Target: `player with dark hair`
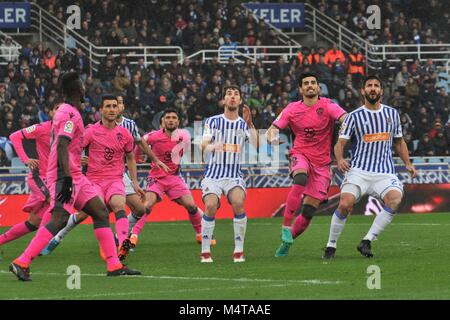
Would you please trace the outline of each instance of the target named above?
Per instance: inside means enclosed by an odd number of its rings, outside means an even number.
[[[275,253],[276,258],[287,256],[288,251],[294,240],[307,229],[317,209],[321,203],[327,200],[331,177],[330,169],[331,157],[331,147],[335,122],[338,121],[342,122],[345,117],[346,113],[342,108],[329,99],[320,97],[320,89],[318,77],[311,73],[303,73],[299,79],[299,89],[302,96],[302,100],[290,103],[280,114],[268,130],[268,140],[272,143],[278,142],[277,129],[284,129],[289,126],[295,135],[294,145],[290,152],[290,168],[293,185],[288,195],[287,202],[284,212],[284,217],[281,236],[282,243]],[[292,221],[297,210],[301,211],[291,228]],[[301,209],[299,209],[303,198],[303,203]]]
[[[207,164],[204,177],[201,183],[203,200],[206,208],[202,220],[202,240],[201,263],[209,263],[213,262],[211,255],[211,242],[215,226],[215,215],[220,205],[220,198],[224,193],[232,207],[234,215],[233,223],[234,229],[235,248],[233,254],[233,262],[244,262],[244,243],[247,224],[247,217],[243,207],[246,195],[246,189],[240,168],[245,143],[250,140],[253,145],[258,146],[258,135],[252,122],[249,108],[244,106],[242,119],[239,115],[239,108],[243,102],[240,88],[236,86],[225,86],[223,89],[224,113],[207,119],[204,126],[202,149],[206,152]]]
[[[77,72],[68,72],[61,76],[61,89],[66,101],[60,105],[54,117],[52,127],[52,144],[48,163],[47,178],[51,200],[50,204],[51,218],[49,222],[39,228],[36,235],[22,254],[10,264],[9,270],[16,275],[19,280],[26,281],[31,281],[29,266],[47,244],[67,223],[72,207],[85,212],[92,217],[95,236],[106,256],[107,276],[134,275],[140,274],[140,272],[125,267],[119,260],[115,246],[114,237],[109,224],[109,215],[105,205],[98,195],[95,187],[81,172],[81,161],[82,145],[85,131],[80,111],[84,100],[85,88]]]
[[[181,159],[185,153],[190,157],[190,150],[191,138],[187,130],[179,129],[180,121],[180,117],[177,111],[169,108],[164,111],[162,115],[162,129],[151,132],[143,136],[143,140],[150,146],[155,155],[165,163],[170,170],[167,172],[153,165],[149,173],[146,194],[146,208],[149,212],[156,203],[161,201],[164,194],[187,210],[190,221],[196,233],[196,240],[201,243],[201,219],[203,212],[195,204],[191,192],[185,182],[180,175],[180,167]],[[138,236],[145,222],[147,215],[144,215],[133,227],[131,233],[130,240],[134,246],[137,244]]]
[[[135,192],[144,197],[145,195],[138,185],[136,164],[133,151],[134,144],[134,140],[129,131],[123,127],[117,125],[116,120],[119,110],[116,97],[112,95],[104,95],[102,98],[102,103],[99,109],[102,117],[101,121],[87,127],[85,131],[85,137],[83,143],[84,148],[88,151],[88,157],[83,157],[82,163],[87,165],[86,177],[97,187],[98,193],[107,205],[110,210],[114,212],[116,220],[115,227],[119,245],[119,259],[124,260],[128,254],[131,244],[128,238],[129,223],[125,211],[125,205],[126,199],[123,178],[124,164],[123,159],[126,155],[127,164],[130,174]],[[68,223],[50,242],[46,249],[41,254],[46,255],[50,254],[68,233],[77,225],[88,217],[87,213],[81,212],[70,216]],[[101,255],[104,259],[104,252],[101,251]]]
[[[329,238],[323,257],[326,260],[332,260],[335,256],[337,241],[344,228],[347,216],[351,211],[353,206],[363,195],[368,194],[379,199],[384,204],[383,209],[375,218],[367,234],[356,248],[365,257],[372,257],[371,244],[391,222],[401,202],[403,194],[403,186],[396,175],[392,154],[392,146],[396,150],[412,177],[416,177],[416,170],[410,160],[407,146],[403,138],[402,127],[399,115],[397,110],[381,103],[383,92],[383,83],[376,75],[370,75],[363,79],[361,87],[361,94],[364,99],[364,105],[351,112],[345,120],[341,127],[338,141],[335,146],[334,150],[339,170],[346,173],[345,178],[341,185],[341,192],[339,204],[332,217]],[[350,164],[344,159],[344,147],[350,139],[352,143],[352,154]]]

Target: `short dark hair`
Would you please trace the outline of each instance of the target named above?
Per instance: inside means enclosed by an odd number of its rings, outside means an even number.
[[[102,94],[102,99],[100,107],[103,107],[104,101],[109,100],[116,100],[117,102],[117,97],[115,95],[111,94],[104,94],[103,96]]]
[[[317,83],[319,83],[319,79],[317,75],[313,73],[307,72],[306,73],[302,73],[299,77],[299,81],[298,86],[301,87],[302,85],[303,78],[304,79],[308,77],[314,77],[316,79]]]
[[[361,89],[364,89],[366,84],[369,80],[377,80],[380,84],[380,85],[383,90],[384,86],[382,80],[377,75],[373,74],[371,75],[365,76],[361,82]]]
[[[224,99],[226,94],[227,90],[238,90],[239,92],[239,96],[240,94],[241,99],[243,99],[242,92],[239,86],[235,85],[226,85],[228,86],[224,86],[222,90],[222,99]]]
[[[162,115],[161,118],[161,119],[165,117],[165,115],[169,114],[170,113],[175,113],[177,116],[179,120],[180,118],[180,116],[177,110],[173,108],[168,108],[164,110]]]
[[[80,88],[80,78],[78,73],[76,72],[68,72],[61,75],[60,82],[60,87],[63,94],[69,96],[73,94],[78,92]]]

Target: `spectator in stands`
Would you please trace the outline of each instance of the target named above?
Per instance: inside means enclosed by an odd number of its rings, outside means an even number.
[[[6,156],[6,152],[1,148],[0,149],[0,167],[9,167],[11,166],[11,162],[10,161]],[[0,173],[9,173],[8,170],[0,170]]]
[[[8,36],[6,36],[4,41],[0,46],[0,53],[1,57],[0,61],[7,61],[5,62],[13,61],[15,62],[19,60],[18,59],[20,53],[17,46],[12,42],[12,38]]]
[[[90,72],[90,68],[89,63],[84,53],[81,48],[76,48],[76,53],[72,60],[71,67],[73,69],[77,72],[78,72],[82,81],[85,81],[87,77]]]
[[[332,48],[325,53],[325,56],[324,63],[327,64],[330,69],[332,68],[334,63],[339,59],[341,63],[345,63],[346,59],[344,53],[340,50],[337,48],[337,44],[335,43],[333,43]]]
[[[55,68],[55,64],[56,56],[54,55],[53,54],[51,49],[49,48],[47,48],[44,55],[43,60],[46,66],[51,70],[52,70]]]
[[[364,58],[361,52],[359,51],[357,46],[353,46],[352,48],[352,52],[348,55],[348,73],[352,75],[352,81],[355,83],[360,83],[361,79],[365,72],[365,65]]]
[[[422,135],[422,137],[419,142],[418,147],[416,151],[416,156],[435,156],[435,148],[432,141],[431,140],[427,133],[426,133]]]
[[[413,77],[409,77],[406,84],[405,89],[405,96],[414,100],[415,100],[418,98],[419,94],[419,87],[416,81]]]
[[[435,150],[435,154],[437,155],[448,156],[449,154],[449,149],[450,147],[447,138],[443,129],[442,128],[438,130],[437,131],[435,135],[432,139],[431,138]]]
[[[112,82],[114,88],[116,93],[121,94],[125,94],[127,89],[130,84],[130,80],[129,79],[126,75],[125,73],[125,69],[121,68],[119,68],[116,73],[116,75]]]

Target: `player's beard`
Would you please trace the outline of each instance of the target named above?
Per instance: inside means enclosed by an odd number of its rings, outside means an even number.
[[[233,112],[237,110],[238,109],[238,105],[228,105],[227,107],[229,111]]]
[[[377,94],[376,93],[376,98],[371,98],[369,93],[368,95],[366,92],[365,97],[365,98],[371,105],[372,103],[372,105],[376,103],[380,100],[381,96],[381,93]]]

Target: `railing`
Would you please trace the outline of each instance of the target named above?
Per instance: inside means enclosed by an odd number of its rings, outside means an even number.
[[[2,31],[0,30],[1,45],[0,48],[0,65],[7,65],[9,61],[17,61],[19,57],[22,46]],[[11,38],[11,43],[12,45],[8,47],[3,47],[3,43],[7,37]]]
[[[227,47],[222,47],[217,50],[201,50],[185,58],[188,59],[193,59],[196,57],[201,56],[203,61],[211,61],[216,58],[221,63],[228,63],[230,58],[234,59],[238,63],[244,63],[248,58],[254,63],[258,60],[265,64],[271,63],[275,63],[280,56],[287,60],[296,56],[301,49],[301,46],[237,46],[233,48]]]
[[[39,32],[39,42],[45,37],[55,43],[58,47],[63,48],[69,52],[74,53],[77,47],[81,48],[86,54],[89,59],[91,70],[97,71],[103,59],[111,50],[116,57],[122,52],[126,52],[130,64],[136,64],[139,58],[143,58],[146,64],[151,63],[154,57],[158,57],[162,64],[168,64],[175,58],[182,61],[183,55],[183,51],[181,47],[174,46],[156,47],[131,47],[127,46],[117,47],[102,47],[96,46],[81,35],[76,31],[69,28],[62,22],[49,13],[44,9],[35,3],[31,3],[31,27]]]

